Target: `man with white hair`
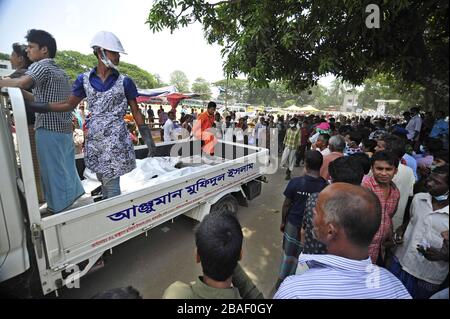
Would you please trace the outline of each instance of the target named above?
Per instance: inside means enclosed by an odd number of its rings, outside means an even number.
[[[340,135],[335,135],[337,136],[333,136],[329,139],[328,146],[330,153],[323,158],[323,162],[322,166],[320,170],[320,176],[324,178],[325,180],[329,180],[330,176],[328,170],[329,164],[336,159],[345,155],[343,154],[346,144],[344,137]]]

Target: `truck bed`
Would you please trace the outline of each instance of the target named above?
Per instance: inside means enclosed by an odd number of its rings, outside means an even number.
[[[211,166],[187,175],[178,177],[128,193],[94,203],[89,201],[58,214],[42,217],[39,208],[24,107],[20,90],[9,89],[14,113],[20,159],[21,173],[17,181],[19,191],[24,200],[24,210],[30,225],[39,273],[44,293],[48,293],[81,277],[87,272],[104,252],[181,214],[187,213],[190,217],[200,220],[213,204],[225,195],[232,193],[243,193],[243,186],[256,179],[264,173],[268,159],[268,149],[221,141],[216,144],[214,161]],[[180,157],[184,161],[202,156],[200,141],[180,140],[175,142],[157,143],[156,156]],[[135,150],[137,159],[145,158],[147,154],[147,146],[137,146]],[[76,164],[81,177],[85,167],[82,156],[76,156]]]

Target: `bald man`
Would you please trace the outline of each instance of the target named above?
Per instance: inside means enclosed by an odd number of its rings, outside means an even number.
[[[359,186],[343,183],[335,183],[326,187],[319,195],[316,207],[314,211],[314,234],[316,238],[327,246],[328,254],[322,255],[301,255],[296,274],[285,279],[274,297],[276,299],[336,299],[340,298],[349,299],[410,299],[411,297],[401,282],[393,275],[385,269],[372,264],[368,254],[368,247],[379,227],[381,222],[381,208],[379,200],[374,193]]]

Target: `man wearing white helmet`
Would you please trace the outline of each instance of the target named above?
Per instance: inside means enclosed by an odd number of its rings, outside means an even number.
[[[97,66],[90,71],[79,75],[74,83],[71,96],[65,102],[49,104],[41,103],[26,103],[34,112],[62,112],[74,109],[82,99],[87,98],[90,114],[85,149],[85,166],[95,173],[102,184],[103,199],[112,197],[120,194],[120,176],[132,171],[136,166],[134,149],[124,118],[129,105],[140,132],[149,150],[148,156],[154,156],[156,149],[149,128],[145,123],[136,101],[137,89],[132,79],[121,74],[117,70],[120,58],[120,53],[125,53],[120,40],[111,32],[101,31],[94,36],[91,45],[98,60]]]

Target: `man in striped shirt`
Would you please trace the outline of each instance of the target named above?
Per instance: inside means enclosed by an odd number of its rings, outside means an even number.
[[[56,113],[50,112],[36,115],[35,130],[36,145],[42,184],[49,213],[59,213],[72,205],[77,198],[85,193],[75,166],[75,156],[73,138],[72,116],[71,112]],[[51,103],[63,101],[70,95],[71,89],[68,76],[54,61],[57,49],[56,42],[52,35],[45,31],[32,29],[28,31],[26,38],[28,42],[27,52],[30,60],[34,62],[25,73],[25,75],[17,79],[0,80],[0,87],[18,87],[24,89],[32,89],[35,101]]]
[[[368,247],[380,225],[381,219],[381,205],[376,195],[372,192],[359,186],[343,183],[335,183],[325,188],[320,194],[314,213],[314,236],[327,246],[328,254],[324,255],[300,255],[296,275],[287,277],[283,282],[273,298],[277,299],[411,299],[409,293],[400,281],[386,269],[373,265],[368,255]]]

